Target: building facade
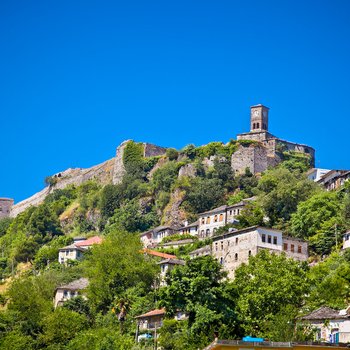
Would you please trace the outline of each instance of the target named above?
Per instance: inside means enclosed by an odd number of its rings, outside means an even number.
[[[149,248],[157,246],[161,242],[163,238],[174,234],[177,233],[175,229],[169,226],[160,226],[140,234],[140,238],[142,243],[145,248]]]
[[[80,295],[81,296],[86,299],[83,292],[87,287],[89,283],[88,279],[84,278],[80,278],[80,279],[74,281],[68,284],[58,287],[55,292],[54,305],[55,309],[58,306],[62,306],[64,302],[65,302],[71,299]]]
[[[14,201],[13,199],[9,198],[0,198],[0,219],[2,219],[10,216],[11,208],[13,207]]]
[[[301,261],[306,261],[308,257],[308,243],[298,239],[287,237],[283,237],[282,231],[256,226],[214,237],[211,248],[211,253],[213,257],[217,259],[219,263],[223,265],[223,269],[228,272],[228,278],[234,278],[234,271],[243,263],[247,263],[250,256],[255,256],[261,250],[266,249],[273,253],[279,254],[283,252],[289,257]]]

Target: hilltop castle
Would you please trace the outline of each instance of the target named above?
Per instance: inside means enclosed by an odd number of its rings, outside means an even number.
[[[232,168],[236,173],[243,173],[247,167],[254,174],[263,172],[269,167],[275,166],[283,160],[283,152],[288,151],[293,151],[310,155],[312,167],[314,165],[315,157],[315,150],[311,147],[301,144],[291,142],[280,139],[268,132],[269,108],[260,104],[251,107],[250,114],[250,132],[237,135],[237,140],[245,140],[254,141],[256,142],[246,145],[242,144],[237,151],[232,156],[231,162]]]
[[[313,165],[315,152],[313,148],[305,145],[290,142],[279,139],[268,132],[268,118],[269,108],[262,105],[256,105],[251,107],[250,118],[250,132],[237,135],[237,140],[240,141],[237,151],[232,155],[231,162],[231,166],[235,173],[244,173],[248,167],[253,174],[261,173],[269,167],[275,166],[283,160],[283,151],[294,151],[309,154]],[[70,184],[79,185],[91,179],[95,179],[104,184],[110,183],[117,184],[121,182],[126,171],[123,162],[123,156],[125,148],[131,140],[127,140],[120,144],[117,149],[115,157],[100,164],[87,169],[78,168],[65,170],[52,176],[56,184],[47,187],[25,200],[14,205],[12,199],[4,198],[0,198],[0,219],[9,216],[14,217],[30,206],[36,206],[42,203],[48,194],[52,193],[54,190],[64,188]],[[147,143],[142,143],[144,158],[164,155],[166,152],[166,148]],[[249,140],[245,143],[243,140]]]

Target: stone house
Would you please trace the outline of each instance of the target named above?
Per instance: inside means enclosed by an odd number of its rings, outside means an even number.
[[[79,295],[86,299],[86,298],[83,293],[83,292],[87,287],[89,283],[88,279],[84,278],[80,278],[80,279],[73,281],[70,283],[56,288],[54,300],[54,305],[55,309],[58,306],[62,306],[64,302],[69,300]]]
[[[171,271],[175,266],[181,265],[185,265],[185,261],[183,260],[175,259],[171,258],[169,259],[165,259],[159,262],[158,265],[159,265],[161,270],[160,275],[160,286],[165,286],[166,284],[165,280],[167,273]]]
[[[87,249],[91,248],[92,245],[97,244],[101,244],[102,242],[102,238],[98,236],[93,236],[95,237],[88,238],[88,239],[80,237],[74,238],[74,243],[63,248],[59,249],[59,253],[58,260],[60,264],[65,264],[70,260],[78,260],[82,259],[83,256]]]
[[[308,243],[302,240],[283,236],[282,231],[256,226],[224,234],[213,238],[211,249],[212,256],[218,260],[223,265],[223,269],[228,272],[228,278],[234,278],[234,271],[243,263],[247,263],[250,256],[255,256],[261,249],[267,249],[271,252],[279,254],[283,252],[289,257],[301,261],[306,261],[308,257]]]
[[[327,191],[336,190],[338,189],[345,184],[345,182],[349,180],[350,178],[350,171],[348,170],[331,170],[322,176],[317,182],[319,184],[324,187]]]
[[[315,337],[315,341],[323,341],[331,343],[350,343],[350,307],[344,310],[337,310],[327,307],[322,307],[301,318],[304,324],[310,325],[316,330]]]
[[[169,226],[158,226],[158,227],[142,233],[140,234],[140,238],[142,243],[145,248],[154,247],[161,242],[163,238],[171,235],[176,233],[175,229]]]
[[[201,240],[212,236],[216,234],[217,229],[226,225],[230,223],[234,223],[237,216],[241,214],[241,212],[245,205],[244,200],[238,203],[233,205],[224,205],[214,209],[198,214],[199,217],[198,236]]]

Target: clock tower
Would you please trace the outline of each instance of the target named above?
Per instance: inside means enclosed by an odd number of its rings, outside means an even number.
[[[251,107],[251,115],[250,120],[251,118],[251,123],[250,132],[261,132],[268,131],[268,114],[269,108],[260,104]]]

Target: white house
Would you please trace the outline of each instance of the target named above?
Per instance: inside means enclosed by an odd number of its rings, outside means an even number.
[[[333,343],[350,343],[350,306],[346,309],[342,310],[337,310],[327,307],[322,307],[301,318],[302,322],[312,326],[316,330],[315,337],[315,341],[323,341]]]
[[[95,244],[99,244],[102,243],[102,238],[98,236],[93,236],[95,237],[87,238],[89,239],[80,237],[74,238],[74,243],[68,246],[59,249],[59,253],[58,260],[60,264],[65,264],[70,260],[80,260],[83,256],[85,251]]]
[[[201,213],[199,214],[198,236],[200,239],[204,239],[210,237],[214,235],[218,228],[222,227],[230,223],[234,223],[238,215],[240,215],[245,205],[244,200],[236,204],[228,206],[229,205],[224,205],[206,212]]]
[[[141,242],[142,242],[144,247],[147,248],[154,247],[161,242],[163,238],[173,234],[175,233],[175,229],[169,226],[158,226],[158,227],[142,233],[140,235]]]
[[[312,168],[306,173],[308,178],[313,181],[315,182],[319,181],[321,177],[330,171],[330,169]]]
[[[198,220],[190,224],[185,223],[185,226],[178,229],[176,231],[177,234],[188,234],[193,236],[197,236],[198,234],[199,221]]]
[[[168,272],[172,270],[175,266],[180,265],[185,265],[185,261],[184,260],[174,259],[165,259],[158,263],[159,264],[161,269],[160,278],[160,286],[165,286],[166,284],[165,279]]]
[[[89,283],[88,279],[84,278],[80,278],[80,279],[73,281],[70,283],[56,288],[54,302],[54,307],[61,306],[64,302],[69,300],[79,295],[80,295],[85,298],[87,298],[82,293],[84,289],[86,289]]]

